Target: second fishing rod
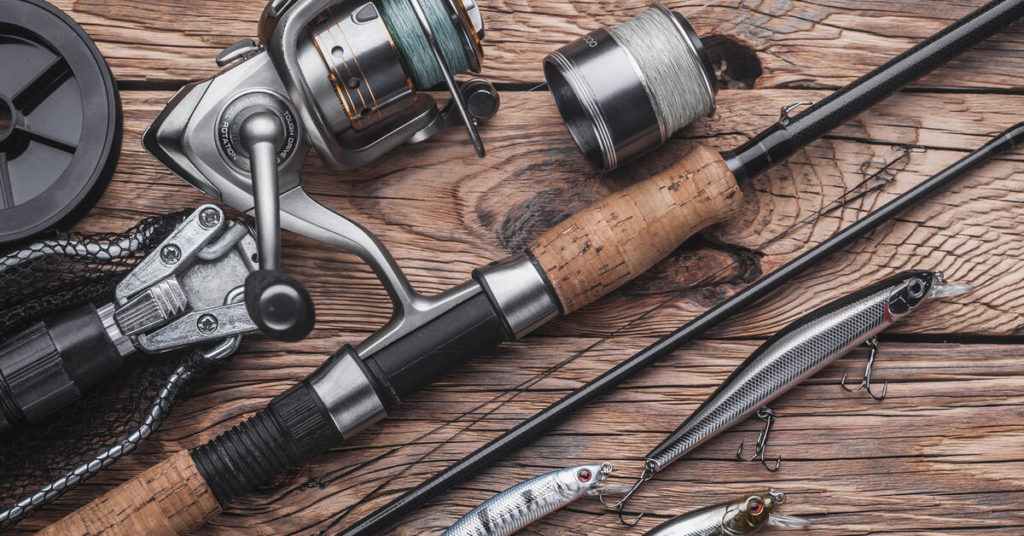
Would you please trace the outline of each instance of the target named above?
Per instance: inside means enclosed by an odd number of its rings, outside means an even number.
[[[191,452],[180,452],[48,529],[51,534],[89,533],[88,527],[104,526],[114,534],[184,534],[203,524],[232,500],[282,471],[344,441],[383,417],[397,403],[471,357],[484,353],[503,341],[520,338],[558,314],[568,314],[614,290],[665,257],[696,232],[729,216],[741,206],[741,192],[736,180],[756,176],[815,139],[1024,15],[1024,0],[1000,0],[991,3],[798,116],[784,119],[744,146],[724,153],[700,146],[669,169],[610,196],[562,222],[532,243],[526,252],[478,271],[470,282],[437,298],[395,300],[408,306],[402,323],[393,323],[356,347],[345,346],[308,378],[272,401],[265,410],[213,441]],[[391,287],[393,297],[416,298],[379,242],[361,233],[360,245],[377,256],[368,255],[380,277],[400,281]],[[297,220],[289,213],[281,222],[300,233],[325,230]],[[682,18],[656,6],[652,13],[683,30]]]

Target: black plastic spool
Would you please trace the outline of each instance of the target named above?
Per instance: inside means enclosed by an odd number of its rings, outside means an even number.
[[[81,27],[57,8],[40,0],[0,0],[0,245],[19,243],[44,230],[70,226],[93,206],[110,182],[120,153],[122,130],[122,109],[115,81],[106,63],[93,42]]]

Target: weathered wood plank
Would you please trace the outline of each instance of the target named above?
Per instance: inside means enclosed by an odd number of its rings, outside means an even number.
[[[756,87],[837,87],[851,81],[980,6],[985,0],[955,1],[875,0],[853,3],[824,0],[765,2],[758,0],[675,0],[667,4],[685,14],[702,36],[715,36],[708,45],[732,67],[726,79],[743,85],[756,78]],[[214,75],[218,70],[213,60],[219,51],[240,39],[254,37],[264,1],[208,0],[201,2],[162,0],[141,3],[130,0],[59,0],[54,3],[76,18],[99,44],[119,80],[143,82],[196,80]],[[536,83],[542,80],[541,61],[545,55],[590,30],[619,23],[650,5],[648,0],[610,2],[527,0],[482,1],[486,26],[484,75],[500,83]],[[1024,64],[1024,23],[1018,23],[921,83],[928,87],[984,89],[1021,89]]]
[[[774,121],[780,106],[802,97],[822,98],[826,92],[770,91],[726,91],[717,116],[686,131],[691,140],[679,140],[636,165],[607,177],[593,172],[581,159],[559,120],[549,97],[539,92],[511,98],[498,118],[483,130],[490,152],[485,160],[476,159],[461,132],[451,131],[427,143],[398,150],[393,156],[349,174],[352,181],[340,180],[312,157],[304,183],[318,200],[376,231],[422,292],[439,292],[464,281],[473,269],[519,250],[565,215],[668,164],[699,141],[720,149],[729,149]],[[542,330],[544,335],[609,334],[666,299],[672,302],[626,329],[623,334],[664,334],[873,209],[957,159],[1012,122],[1003,112],[1017,105],[1020,97],[1000,95],[899,95],[836,132],[836,138],[819,141],[764,177],[744,186],[746,206],[739,219],[704,233],[642,277],[593,305]],[[911,268],[943,269],[951,280],[963,280],[979,287],[976,295],[932,306],[893,331],[907,333],[946,333],[1015,334],[1023,327],[1024,294],[1016,283],[1024,266],[1020,248],[1024,217],[1020,154],[1011,155],[969,176],[941,196],[918,207],[804,277],[789,290],[715,332],[715,336],[768,335],[810,309],[881,275]],[[117,178],[94,213],[79,226],[84,229],[123,229],[142,215],[198,205],[209,200],[167,171],[140,147],[141,132],[162,106],[167,93],[130,92],[125,100],[129,110],[125,148]],[[347,255],[286,234],[286,264],[311,289],[318,305],[320,336],[371,331],[383,324],[390,313],[387,297],[369,270]],[[914,154],[906,168],[886,190],[805,225],[798,226],[862,180],[862,163],[892,159],[891,142],[913,143],[933,147],[926,154]],[[758,247],[796,225],[795,232],[759,253]]]
[[[747,205],[740,218],[701,234],[639,280],[526,340],[481,357],[401,406],[386,422],[239,502],[199,535],[334,533],[694,316],[955,160],[1019,118],[1024,60],[1024,23],[1019,23],[923,81],[919,87],[955,90],[898,95],[744,188]],[[662,151],[611,176],[598,176],[581,161],[545,92],[504,94],[504,110],[483,131],[490,153],[485,161],[474,158],[462,132],[453,131],[359,170],[346,183],[311,158],[304,182],[316,198],[378,232],[420,291],[436,292],[462,282],[472,269],[518,250],[569,213],[666,165],[697,143],[728,150],[774,122],[782,104],[825,98],[824,88],[843,85],[980,5],[984,0],[928,2],[867,0],[863,2],[726,0],[670,2],[685,13],[729,66],[716,117],[699,122]],[[875,377],[891,381],[889,400],[879,404],[835,386],[845,367],[859,374],[866,353],[857,351],[775,404],[781,417],[768,450],[786,459],[778,476],[732,459],[739,440],[753,441],[759,423],[749,421],[662,473],[633,505],[651,512],[642,529],[690,509],[774,486],[792,496],[785,512],[813,518],[812,534],[893,532],[899,534],[1024,533],[1024,441],[1021,349],[1010,345],[885,344]],[[942,268],[950,279],[976,284],[976,294],[924,308],[892,331],[892,335],[1022,335],[1022,165],[1019,151],[985,168],[855,245],[711,335],[744,340],[703,341],[689,346],[580,413],[538,441],[403,522],[396,534],[437,533],[484,498],[523,479],[560,466],[605,459],[616,463],[616,479],[624,482],[640,468],[642,456],[699,404],[763,338],[817,305],[902,268]],[[135,454],[12,531],[16,535],[36,530],[177,451],[209,441],[308,374],[343,342],[356,342],[385,322],[389,312],[386,296],[368,270],[350,256],[286,234],[285,264],[310,287],[318,304],[319,329],[302,344],[286,345],[251,336],[231,364],[173,412],[165,426]],[[120,0],[57,0],[94,36],[126,88],[166,87],[215,74],[214,56],[223,47],[252,34],[264,2],[159,0],[142,4]],[[648,0],[605,2],[484,1],[489,26],[485,74],[498,82],[532,85],[540,80],[540,58],[585,31],[633,16]],[[208,202],[143,151],[138,141],[171,92],[125,91],[126,140],[118,176],[99,206],[78,228],[92,231],[122,229],[140,217]],[[927,145],[886,190],[813,222],[758,253],[759,245],[807,218],[861,180],[861,164],[892,158],[891,143]],[[593,501],[584,501],[530,528],[535,534],[632,534]],[[536,376],[612,332],[617,336],[544,379]],[[668,298],[671,303],[623,329],[628,322]]]
[[[780,416],[768,450],[784,458],[782,472],[772,475],[756,464],[732,460],[739,440],[752,440],[760,424],[754,419],[703,446],[691,459],[677,462],[652,482],[633,504],[654,513],[641,525],[647,529],[666,517],[742,494],[774,487],[792,495],[785,512],[813,518],[813,534],[897,531],[939,533],[976,528],[1016,530],[1024,521],[1018,506],[1024,498],[1022,434],[1024,365],[1018,346],[886,344],[877,365],[876,379],[890,381],[889,398],[881,403],[841,392],[836,384],[844,368],[862,368],[866,352],[858,351],[783,397],[773,406]],[[651,342],[649,338],[623,337],[606,344],[538,383],[507,392],[507,387],[527,383],[557,360],[591,344],[590,339],[560,338],[556,340],[536,339],[505,348],[489,359],[480,359],[403,404],[388,421],[240,502],[199,534],[312,534],[344,527],[612,365],[617,360]],[[721,341],[692,344],[573,417],[539,441],[438,500],[400,526],[397,534],[437,533],[481,500],[521,479],[564,465],[607,459],[616,465],[616,480],[626,481],[638,471],[644,454],[680,423],[757,344]],[[163,430],[139,452],[18,528],[36,529],[115,483],[131,477],[177,448],[197,446],[267,401],[290,382],[311,371],[320,358],[272,344],[273,350],[242,354],[209,386],[177,408]],[[583,501],[531,528],[537,534],[634,534],[617,526],[614,514],[603,513],[595,501]],[[350,515],[329,528],[329,520],[358,503]]]

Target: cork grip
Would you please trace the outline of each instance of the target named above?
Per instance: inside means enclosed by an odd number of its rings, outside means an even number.
[[[46,536],[96,535],[113,536],[172,536],[188,534],[220,512],[220,506],[186,450],[171,457],[81,508],[38,534]]]
[[[551,282],[567,314],[605,295],[645,271],[665,257],[691,236],[706,227],[721,221],[740,206],[742,197],[734,176],[719,153],[711,148],[699,147],[667,170],[612,195],[577,213],[543,235],[531,245],[530,251]]]

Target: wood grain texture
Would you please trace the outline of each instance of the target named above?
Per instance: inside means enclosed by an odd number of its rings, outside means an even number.
[[[575,213],[542,235],[530,245],[529,250],[555,289],[564,313],[570,313],[602,297],[638,276],[663,259],[697,232],[722,221],[742,206],[742,196],[734,176],[718,151],[701,145],[665,170],[614,193]]]
[[[633,504],[649,512],[640,529],[686,511],[772,486],[791,495],[784,512],[813,519],[811,534],[1024,534],[1024,316],[1024,192],[1024,156],[1018,150],[983,168],[851,246],[796,281],[572,417],[543,438],[431,504],[396,527],[394,534],[437,533],[494,492],[553,468],[604,459],[616,464],[616,482],[624,482],[640,468],[643,455],[684,419],[764,338],[804,313],[862,285],[906,268],[942,269],[950,280],[975,284],[975,294],[930,304],[886,333],[875,377],[890,381],[890,399],[880,404],[837,389],[844,367],[857,378],[867,353],[859,350],[777,401],[780,418],[768,452],[785,458],[779,475],[732,460],[739,440],[753,441],[760,423],[748,421],[662,473]],[[241,500],[196,533],[202,536],[333,534],[710,307],[956,160],[1021,118],[1024,27],[1020,22],[922,81],[914,92],[896,95],[742,188],[744,203],[738,215],[690,240],[637,280],[527,338],[474,361],[401,406],[384,423]],[[343,181],[311,157],[303,183],[317,199],[379,233],[418,290],[435,293],[466,280],[473,269],[522,249],[568,215],[669,165],[698,145],[731,149],[777,120],[779,107],[800,100],[816,100],[874,67],[981,4],[984,0],[868,0],[860,2],[769,0],[673,1],[714,44],[724,85],[716,116],[696,123],[664,148],[612,175],[597,175],[579,156],[548,95],[504,90],[500,116],[482,128],[489,157],[478,161],[462,133],[453,130],[351,173]],[[208,202],[141,150],[141,134],[181,82],[213,75],[219,49],[252,34],[263,3],[232,0],[179,1],[58,0],[96,38],[122,84],[127,134],[119,170],[106,196],[78,228],[91,231],[124,229],[141,217]],[[33,533],[165,459],[168,453],[198,446],[243,420],[314,369],[342,344],[358,342],[385,322],[391,310],[385,293],[355,257],[285,234],[285,267],[311,288],[318,310],[318,330],[302,344],[286,345],[250,336],[232,362],[174,410],[165,425],[133,455],[10,531],[12,535]],[[487,25],[485,73],[514,91],[540,82],[543,55],[584,32],[640,12],[647,0],[603,1],[483,0]],[[922,145],[885,189],[806,224],[802,223],[862,180],[862,165],[890,161],[894,142]],[[527,534],[634,535],[592,501],[582,501],[528,529]],[[537,377],[580,352],[586,352],[551,375]]]
[[[729,150],[777,120],[779,107],[801,98],[822,99],[827,91],[737,90],[723,92],[717,117],[700,122],[651,156],[608,176],[595,173],[579,155],[548,94],[506,94],[503,112],[483,129],[489,157],[477,160],[463,133],[454,130],[346,175],[344,181],[311,156],[303,184],[318,201],[368,227],[389,247],[415,287],[425,293],[439,292],[468,280],[473,269],[518,252],[570,214],[667,167],[699,144]],[[541,329],[540,336],[609,334],[658,304],[670,301],[620,333],[642,335],[664,334],[950,164],[1018,120],[1004,112],[1024,102],[1019,95],[907,94],[893,97],[754,181],[742,184],[744,204],[736,217],[694,238],[641,277],[586,308]],[[894,328],[896,333],[937,334],[953,332],[1004,336],[1024,333],[1024,294],[1017,284],[1023,267],[1024,207],[1022,156],[1016,151],[957,182],[942,195],[911,210],[801,278],[787,290],[714,332],[715,337],[766,337],[800,315],[798,310],[779,306],[788,302],[819,306],[835,295],[824,290],[842,288],[910,268],[941,269],[951,278],[976,285],[984,301],[967,300],[926,310]],[[386,295],[370,271],[353,257],[285,232],[285,265],[311,289],[319,313],[316,336],[352,341],[384,324],[391,311]],[[140,147],[141,133],[170,97],[168,92],[125,92],[127,115],[125,146],[117,177],[95,211],[79,226],[84,229],[113,230],[126,228],[143,216],[202,204],[210,199],[172,175]],[[927,146],[928,152],[914,155],[886,189],[818,219],[814,215],[863,180],[862,164],[892,160],[894,142]],[[762,246],[786,231],[786,238]]]
[[[868,353],[859,349],[778,400],[773,406],[780,416],[768,453],[784,457],[782,472],[770,475],[757,464],[734,461],[735,450],[741,440],[753,441],[761,423],[750,419],[667,469],[638,497],[634,507],[650,512],[642,527],[648,529],[670,516],[741,494],[773,487],[791,495],[786,513],[810,516],[816,524],[810,534],[861,534],[882,532],[952,534],[964,532],[1018,534],[1024,518],[1018,507],[1024,497],[1022,435],[1024,431],[1024,362],[1020,345],[909,344],[886,342],[877,363],[876,380],[889,382],[889,398],[883,403],[841,392],[837,384],[845,368],[856,377]],[[475,362],[407,401],[387,421],[239,501],[196,535],[291,535],[332,534],[361,517],[652,341],[645,337],[620,337],[598,347],[545,379],[534,378],[552,365],[551,356],[569,357],[593,344],[592,338],[531,338]],[[392,534],[436,534],[485,498],[519,481],[560,466],[605,459],[616,465],[615,482],[626,482],[642,467],[642,457],[704,400],[759,341],[703,341],[688,346],[580,412],[531,445],[406,520]],[[285,346],[248,343],[245,354],[193,398],[177,407],[157,439],[105,474],[17,528],[26,531],[60,515],[78,503],[162,460],[169,446],[194,447],[263,405],[321,361],[315,350],[297,355]],[[613,513],[603,513],[595,501],[582,501],[532,527],[526,534],[632,535],[643,532],[619,527]]]
[[[801,87],[836,87],[844,85],[984,4],[984,0],[947,0],[942,3],[916,0],[864,0],[853,8],[845,2],[822,0],[674,0],[665,3],[685,15],[702,37],[714,36],[712,51],[727,53],[738,47],[755,57],[757,67],[734,64],[728,79],[731,84],[743,84],[753,76],[758,88]],[[219,51],[241,39],[254,37],[264,2],[225,0],[155,0],[142,3],[131,0],[55,0],[55,5],[71,13],[95,40],[120,80],[152,82],[192,80],[212,76],[218,69],[213,60]],[[543,81],[542,58],[557,48],[594,29],[618,24],[651,5],[648,0],[597,2],[589,0],[481,0],[486,28],[484,75],[498,83],[523,84]],[[1019,23],[919,83],[922,87],[974,89],[1023,88],[1024,59],[1015,54],[1024,44],[1024,23]],[[717,58],[722,68],[730,58]],[[964,69],[971,69],[972,76],[963,76]],[[760,77],[750,74],[760,69]]]
[[[124,536],[144,535],[151,536],[176,536],[190,533],[220,512],[220,507],[187,451],[180,451],[75,512],[40,532],[40,536],[91,536],[95,535]]]

